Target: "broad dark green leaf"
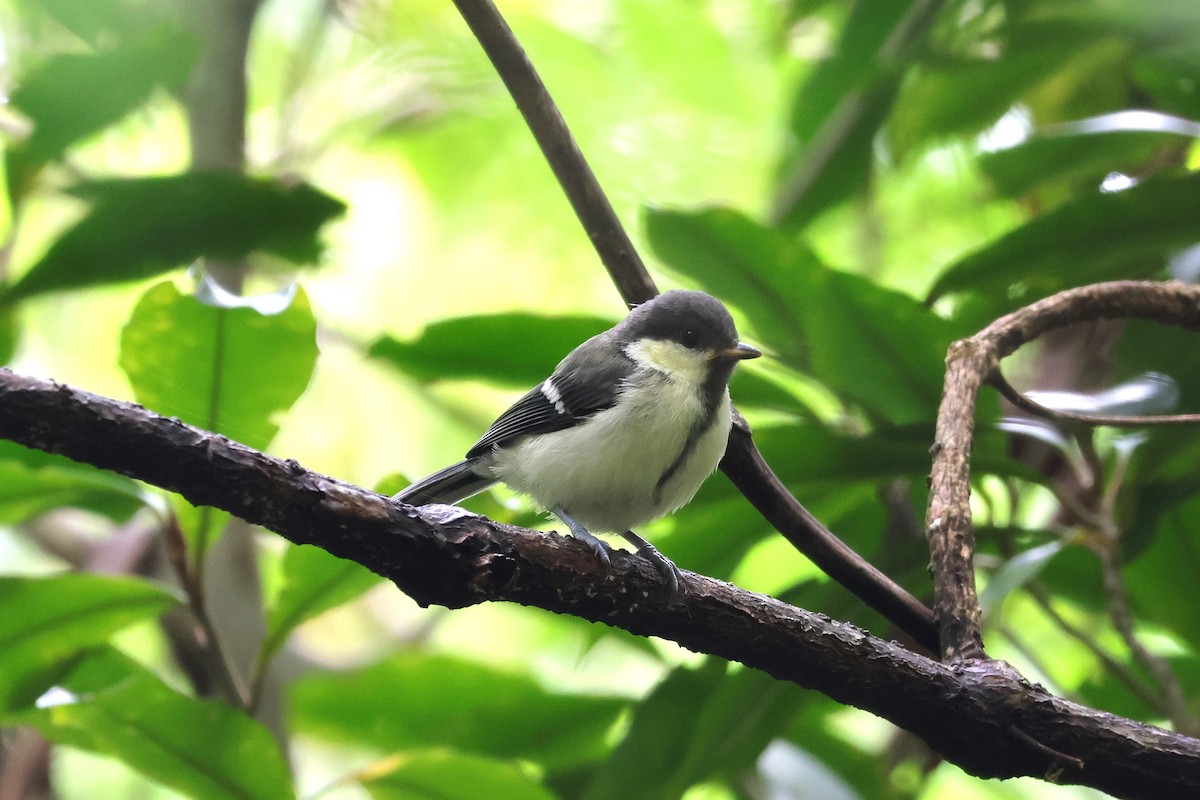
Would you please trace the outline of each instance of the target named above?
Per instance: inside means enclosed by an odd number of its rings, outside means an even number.
[[[895,111],[888,123],[889,141],[901,159],[921,146],[953,135],[976,134],[995,122],[1028,90],[1059,73],[1075,52],[1091,43],[1089,38],[1076,37],[1026,45],[1018,49],[1010,48],[1003,58],[936,62],[924,66],[905,85],[895,105]]]
[[[547,317],[522,313],[503,313],[449,319],[432,323],[415,339],[402,341],[386,336],[378,338],[367,351],[370,356],[387,361],[406,374],[423,383],[451,380],[475,379],[516,388],[532,387],[547,377],[562,358],[588,338],[611,327],[616,321],[595,317]],[[736,372],[733,385],[735,400],[744,405],[797,410],[798,402],[793,394],[771,378],[743,369]]]
[[[802,371],[806,371],[847,400],[851,400],[898,424],[932,420],[941,394],[944,356],[953,336],[953,327],[913,298],[871,283],[868,279],[824,267],[811,254],[778,233],[762,227],[735,212],[714,209],[697,212],[647,211],[647,233],[657,255],[675,270],[695,280],[730,303],[746,310],[755,333],[769,349]]]
[[[193,425],[225,435],[255,449],[264,449],[278,430],[278,416],[290,408],[307,387],[317,356],[316,323],[306,296],[299,288],[291,304],[279,314],[265,315],[251,308],[214,308],[180,292],[170,280],[151,287],[139,301],[122,332],[119,364],[129,379],[138,402],[158,412],[175,416]]]
[[[387,361],[422,383],[450,379],[477,379],[518,388],[532,387],[547,377],[558,362],[577,345],[614,325],[616,320],[585,316],[551,317],[516,312],[446,319],[431,323],[418,338],[408,341],[401,341],[386,336],[374,341],[367,354]]]
[[[179,694],[127,657],[108,649],[85,660],[60,684],[61,689],[46,697],[40,709],[23,713],[13,721],[34,727],[51,741],[111,756],[158,783],[200,800],[282,800],[295,796],[285,760],[267,728],[243,712],[219,701],[199,699]]]
[[[539,783],[527,770],[514,763],[446,750],[422,750],[400,754],[386,763],[383,769],[374,771],[361,783],[375,800],[553,800],[556,796]]]
[[[344,203],[305,183],[287,185],[275,180],[221,172],[195,172],[172,176],[104,180],[76,185],[69,192],[91,205],[84,217],[58,239],[35,265],[0,297],[5,304],[43,293],[146,278],[189,264],[201,256],[234,261],[256,250],[272,253],[299,263],[315,260],[321,251],[317,233],[321,225],[344,211]]]
[[[584,797],[588,800],[617,800],[621,798],[680,798],[691,785],[712,779],[732,776],[752,766],[770,740],[782,733],[802,703],[803,692],[793,685],[780,682],[752,669],[727,674],[727,663],[711,658],[702,669],[677,668],[637,707],[629,732],[604,765],[599,765]]]
[[[1087,195],[1031,221],[952,264],[937,280],[930,292],[931,299],[956,291],[1006,292],[1016,284],[1036,294],[1046,294],[1068,286],[1115,277],[1135,277],[1161,268],[1165,256],[1172,250],[1200,241],[1200,172],[1181,177],[1152,179],[1124,191]]]
[[[180,32],[159,35],[141,42],[94,53],[62,53],[49,58],[20,80],[11,97],[11,104],[29,119],[33,126],[31,134],[5,151],[10,198],[18,198],[26,192],[31,178],[42,165],[58,159],[69,146],[111,125],[145,103],[156,90],[177,88],[187,76],[197,51],[193,38]]]
[[[41,578],[0,577],[0,713],[28,705],[52,685],[82,652],[104,642],[115,632],[136,621],[155,617],[179,601],[161,587],[142,580],[84,574],[68,574]]]
[[[381,581],[380,577],[355,562],[339,558],[318,547],[291,545],[282,560],[283,586],[267,613],[267,628],[259,657],[260,662],[264,662],[272,656],[299,624],[326,611],[356,598]]]
[[[598,760],[608,750],[607,735],[628,703],[620,698],[553,693],[537,684],[532,678],[449,657],[405,652],[364,669],[340,674],[312,674],[295,683],[291,713],[298,728],[317,735],[388,751],[442,746],[499,758],[519,758],[536,762],[552,772]]]
[[[117,520],[124,520],[144,503],[144,491],[138,483],[122,476],[70,460],[65,457],[29,449],[9,441],[0,441],[0,523],[13,524],[24,522],[50,509],[67,506],[84,508]]]
[[[1200,646],[1200,608],[1181,587],[1191,586],[1200,570],[1200,541],[1197,536],[1200,524],[1200,498],[1193,497],[1188,502],[1175,505],[1162,515],[1152,537],[1133,561],[1124,567],[1124,576],[1130,601],[1138,617],[1175,633],[1195,652]]]
[[[739,212],[722,208],[712,208],[698,211],[646,208],[643,212],[643,222],[648,240],[656,256],[676,272],[700,282],[705,289],[732,307],[746,311],[750,329],[740,333],[776,356],[799,368],[803,368],[807,346],[801,316],[807,304],[800,274],[824,268],[812,253],[793,239],[761,226]]]

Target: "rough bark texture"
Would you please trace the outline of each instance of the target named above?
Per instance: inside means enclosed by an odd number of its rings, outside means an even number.
[[[191,502],[219,507],[301,544],[313,544],[360,563],[387,578],[419,602],[456,608],[486,601],[518,602],[672,640],[694,650],[735,660],[884,717],[922,737],[934,749],[972,774],[987,777],[1033,776],[1092,786],[1124,798],[1200,797],[1200,741],[1057,699],[1001,663],[985,661],[948,667],[855,628],[712,579],[687,573],[678,598],[669,598],[652,566],[633,555],[616,554],[611,571],[603,572],[589,550],[571,539],[509,527],[443,505],[417,509],[269,456],[136,406],[0,369],[0,436],[36,448],[61,454],[180,493]]]

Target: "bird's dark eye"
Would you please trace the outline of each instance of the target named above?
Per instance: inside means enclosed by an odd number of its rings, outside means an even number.
[[[699,333],[694,330],[685,330],[680,339],[681,344],[688,348],[695,348],[699,341]]]

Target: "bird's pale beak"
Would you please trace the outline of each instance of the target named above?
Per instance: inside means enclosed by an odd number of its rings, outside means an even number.
[[[761,351],[750,345],[740,342],[734,347],[718,351],[712,356],[712,360],[717,361],[736,361],[756,358],[762,355]]]

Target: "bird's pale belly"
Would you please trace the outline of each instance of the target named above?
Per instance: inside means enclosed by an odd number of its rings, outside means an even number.
[[[696,419],[704,412],[694,394],[665,383],[645,390],[645,402],[631,401],[599,413],[576,427],[527,439],[495,454],[491,473],[514,489],[527,494],[546,509],[562,508],[591,531],[623,532],[669,513],[690,501],[705,479],[713,472],[726,447],[730,424],[729,398],[725,395],[712,422],[693,444],[690,453],[661,487],[658,482],[683,451]],[[663,393],[678,393],[677,397],[663,398]]]

